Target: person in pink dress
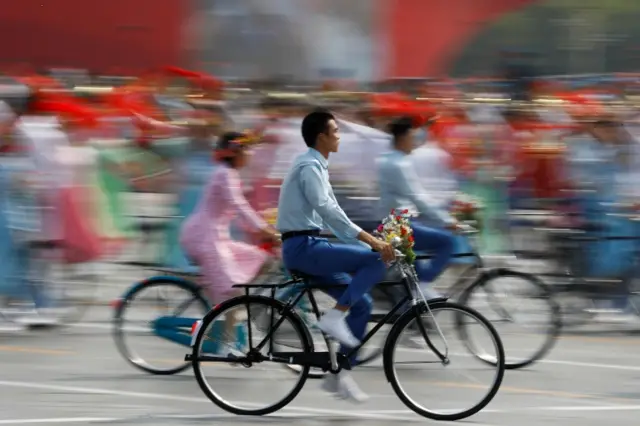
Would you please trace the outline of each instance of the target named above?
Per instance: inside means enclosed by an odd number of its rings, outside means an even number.
[[[181,230],[180,242],[187,255],[200,266],[204,282],[202,284],[208,296],[213,303],[220,303],[239,294],[233,285],[248,283],[258,275],[270,256],[267,252],[256,246],[232,239],[230,233],[231,222],[236,218],[240,219],[250,228],[256,230],[261,237],[278,244],[279,240],[276,231],[265,222],[250,206],[243,194],[238,170],[245,166],[248,158],[246,150],[252,139],[242,133],[228,132],[221,137],[215,152],[215,156],[218,164],[211,174],[209,181],[195,210],[185,221]]]

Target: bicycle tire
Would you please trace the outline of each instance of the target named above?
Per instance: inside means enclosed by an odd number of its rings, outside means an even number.
[[[489,284],[493,280],[500,278],[507,278],[511,277],[528,282],[536,290],[535,294],[545,300],[549,308],[550,315],[549,326],[545,333],[545,338],[542,345],[529,357],[517,362],[513,361],[505,360],[505,366],[507,370],[523,368],[532,364],[541,359],[549,353],[557,341],[562,329],[562,314],[559,304],[555,301],[554,293],[550,287],[540,279],[534,275],[527,273],[515,271],[508,269],[501,268],[489,271],[482,275],[463,291],[458,301],[461,304],[467,306],[473,292]],[[462,324],[458,324],[457,329],[465,342],[469,342],[469,337],[466,332],[466,328]],[[467,347],[473,354],[477,358],[487,363],[493,363],[490,361],[477,356],[476,352]]]
[[[167,286],[178,287],[186,291],[191,293],[195,301],[200,304],[204,312],[208,312],[210,308],[208,301],[202,296],[200,288],[194,283],[180,278],[161,276],[163,277],[154,277],[141,281],[130,288],[120,300],[114,312],[113,325],[113,330],[112,334],[119,352],[127,361],[128,363],[141,370],[154,375],[171,375],[179,373],[189,368],[191,364],[187,361],[182,362],[180,366],[163,370],[154,368],[144,363],[138,362],[134,360],[126,343],[122,329],[122,325],[124,320],[123,315],[130,304],[135,298],[137,294],[150,288],[156,287]]]
[[[290,403],[301,391],[308,377],[310,366],[303,366],[298,374],[300,378],[297,384],[287,396],[277,403],[265,408],[252,410],[242,409],[230,405],[225,401],[217,396],[209,387],[200,367],[199,356],[199,350],[206,331],[214,320],[225,311],[240,305],[262,305],[268,308],[277,310],[279,314],[285,316],[290,322],[298,333],[302,340],[302,352],[309,353],[314,351],[314,347],[309,330],[301,319],[295,312],[285,310],[286,305],[279,301],[268,297],[249,295],[245,295],[230,299],[217,306],[204,317],[194,343],[191,362],[196,380],[204,394],[218,407],[228,412],[238,415],[248,415],[259,416],[268,414],[278,411]]]
[[[399,399],[410,409],[421,416],[434,420],[443,421],[455,421],[472,416],[487,406],[497,393],[503,380],[505,369],[505,355],[501,340],[497,332],[491,323],[477,311],[459,303],[439,301],[429,304],[429,308],[434,314],[439,309],[447,308],[462,311],[473,316],[487,329],[495,344],[497,352],[497,374],[491,389],[481,401],[471,408],[457,413],[445,414],[434,413],[418,406],[404,391],[398,380],[394,366],[394,351],[401,333],[411,321],[415,320],[417,315],[415,309],[420,309],[421,314],[427,312],[427,305],[423,302],[406,312],[397,320],[389,334],[384,348],[383,361],[385,375]]]

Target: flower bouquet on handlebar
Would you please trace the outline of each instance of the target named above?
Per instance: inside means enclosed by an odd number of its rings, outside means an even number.
[[[393,209],[388,217],[387,216],[373,233],[374,236],[392,244],[398,251],[404,255],[406,263],[411,264],[415,261],[416,255],[413,249],[414,245],[414,240],[413,231],[410,225],[410,215],[408,210],[399,210]]]

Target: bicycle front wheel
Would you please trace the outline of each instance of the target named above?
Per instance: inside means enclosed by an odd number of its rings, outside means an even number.
[[[467,418],[483,409],[495,396],[503,379],[505,367],[505,355],[499,336],[489,321],[473,309],[452,302],[436,302],[428,306],[423,303],[417,305],[399,319],[390,332],[384,350],[384,364],[385,374],[395,392],[405,405],[418,414],[431,419],[451,421]],[[485,352],[495,360],[495,364],[488,364],[469,354],[465,346],[465,342],[455,341],[460,335],[457,331],[459,317],[463,317],[467,327],[473,327],[473,332],[477,340],[485,343]],[[414,334],[417,328],[422,344],[422,349],[406,349],[399,344],[405,333]]]
[[[196,379],[201,389],[214,404],[227,411],[239,415],[265,415],[281,409],[294,399],[301,390],[308,376],[310,366],[301,366],[300,374],[294,376],[282,368],[282,363],[269,362],[268,357],[275,352],[291,352],[306,354],[313,352],[313,344],[308,330],[298,315],[288,309],[280,301],[260,296],[240,296],[224,302],[205,316],[195,339],[192,356],[192,363]],[[260,354],[266,357],[254,362]]]
[[[562,322],[560,309],[550,288],[535,275],[504,269],[496,269],[480,276],[478,280],[466,289],[459,300],[460,304],[477,309],[497,328],[505,348],[507,369],[516,369],[525,367],[544,357],[553,347],[560,333]],[[482,359],[482,349],[477,347],[474,334],[468,331],[463,321],[458,329],[465,341],[470,352]],[[493,359],[483,359],[486,362],[493,362]]]

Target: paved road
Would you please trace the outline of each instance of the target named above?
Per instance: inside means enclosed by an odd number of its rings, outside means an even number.
[[[316,424],[387,425],[400,421],[414,423],[433,423],[410,412],[397,398],[384,378],[380,364],[356,372],[356,379],[372,398],[367,403],[354,406],[326,395],[320,390],[318,381],[310,380],[300,395],[284,410],[266,418],[245,418],[227,414],[208,401],[197,385],[190,371],[173,377],[150,376],[131,367],[117,353],[110,334],[110,310],[103,306],[92,308],[83,323],[61,330],[38,331],[16,334],[0,332],[0,425],[43,424],[75,424],[112,423],[126,425],[164,424],[168,425],[201,424],[239,425],[270,424],[312,425]],[[640,324],[628,324],[615,326],[595,324],[565,333],[548,358],[525,370],[507,372],[500,393],[485,410],[464,422],[475,425],[563,425],[600,426],[606,422],[618,425],[635,425],[640,407],[640,367],[637,363],[640,341],[637,336]],[[217,367],[208,375],[225,384],[225,390],[241,395],[244,401],[258,401],[290,383],[294,376],[283,370],[257,372],[253,369]],[[439,370],[417,373],[408,377],[408,386],[427,401],[445,402],[452,406],[461,406],[471,386],[447,386]],[[100,301],[105,302],[115,299],[133,282],[151,274],[142,270],[111,265],[102,265]],[[137,349],[162,361],[180,359],[186,351],[155,338],[141,339]],[[516,336],[505,337],[505,346],[511,350],[524,347],[530,340]],[[472,366],[464,372],[473,377],[483,377]],[[405,350],[402,356],[409,357],[417,351]]]
[[[309,381],[300,396],[286,409],[267,418],[244,418],[227,414],[209,402],[203,395],[189,371],[173,377],[151,376],[134,369],[119,356],[111,339],[107,308],[95,308],[84,323],[64,330],[34,331],[24,334],[0,334],[0,425],[41,424],[74,424],[111,423],[127,425],[159,424],[174,425],[215,423],[220,425],[287,424],[295,425],[336,424],[388,425],[396,422],[425,423],[430,422],[412,413],[401,404],[385,380],[380,366],[365,368],[355,374],[357,379],[372,399],[361,405],[352,405],[323,394],[316,380]],[[632,335],[610,332],[595,336],[564,336],[547,359],[525,370],[507,372],[500,393],[485,410],[467,421],[474,425],[601,425],[607,422],[618,425],[636,425],[640,407],[640,367],[637,362],[640,340]],[[217,367],[209,374],[230,391],[241,390],[244,401],[258,401],[294,378],[288,371],[257,372],[237,367]],[[465,389],[438,387],[439,373],[420,373],[408,379],[420,395],[427,395],[440,403],[445,394],[448,403],[455,406],[466,393]],[[182,356],[184,349],[166,347],[162,353],[157,338],[139,344],[156,352],[158,357]]]

